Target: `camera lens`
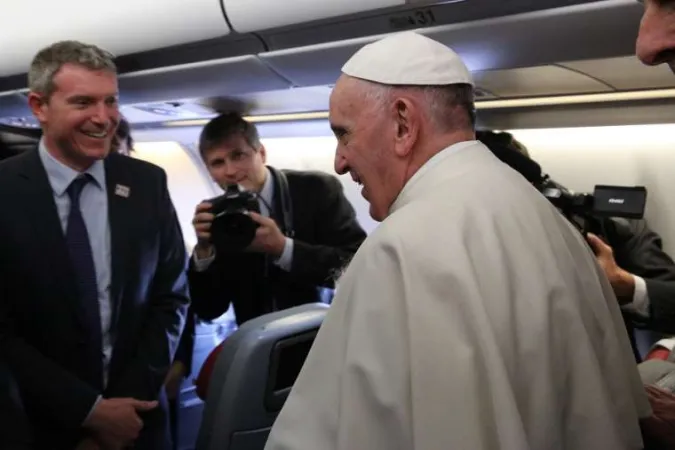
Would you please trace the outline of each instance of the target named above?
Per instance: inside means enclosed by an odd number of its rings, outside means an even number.
[[[216,218],[212,225],[212,241],[217,250],[230,251],[237,251],[242,250],[248,246],[254,238],[257,226],[257,223],[252,220],[248,215],[240,212],[235,212],[231,213],[226,213]]]

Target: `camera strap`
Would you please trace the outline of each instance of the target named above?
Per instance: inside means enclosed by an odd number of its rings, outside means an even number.
[[[289,187],[287,178],[283,172],[268,165],[268,168],[275,178],[278,197],[280,201],[280,205],[283,218],[284,231],[287,237],[292,238],[294,237],[293,217],[293,210]]]

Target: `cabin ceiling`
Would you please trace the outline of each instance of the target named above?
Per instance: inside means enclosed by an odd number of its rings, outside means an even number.
[[[668,88],[675,88],[675,76],[665,66],[649,67],[642,65],[634,55],[635,39],[642,11],[640,4],[631,0],[594,1],[557,9],[421,28],[417,30],[450,46],[462,56],[473,73],[478,90],[478,100],[508,99]],[[342,64],[361,46],[377,39],[379,34],[288,48],[276,48],[270,44],[286,33],[263,33],[262,38],[240,35],[121,58],[120,84],[122,112],[133,124],[156,124],[177,120],[208,118],[214,114],[214,105],[222,104],[250,115],[259,115],[326,111],[332,85],[339,76]],[[0,80],[0,124],[25,127],[36,126],[27,106],[23,78],[16,76]],[[302,33],[310,33],[311,29],[302,28]]]
[[[648,67],[642,64],[633,56],[565,62],[549,65],[501,70],[473,71],[474,79],[478,88],[478,100],[508,99],[580,94],[617,92],[650,89],[675,88],[675,75],[665,66]],[[200,88],[201,96],[165,102],[125,102],[124,90],[122,98],[122,113],[133,124],[149,124],[180,120],[204,119],[213,116],[215,110],[233,109],[249,115],[263,115],[326,111],[332,86],[293,87],[289,84],[269,82],[271,90],[267,91],[230,95],[233,89],[224,84],[218,87],[217,76],[213,75],[212,84],[206,88],[203,82]],[[29,126],[33,123],[24,92],[0,96],[0,123],[16,126]],[[252,64],[251,69],[249,78],[243,77],[243,83],[249,82],[254,77],[270,76],[263,67]],[[143,86],[130,84],[133,88],[135,99],[143,99]]]

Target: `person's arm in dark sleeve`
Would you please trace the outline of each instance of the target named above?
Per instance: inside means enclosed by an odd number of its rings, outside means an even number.
[[[237,280],[238,272],[234,266],[236,262],[241,260],[240,255],[226,255],[214,254],[208,264],[204,264],[204,259],[201,265],[194,252],[190,262],[188,273],[189,284],[193,311],[202,320],[213,320],[224,314],[229,308],[233,298],[238,295],[240,284]]]
[[[139,400],[156,400],[174,357],[185,322],[186,313],[189,305],[188,286],[186,274],[187,255],[178,220],[168,192],[165,174],[162,170],[159,209],[159,220],[160,228],[158,260],[149,294],[146,316],[134,360],[125,370],[121,379],[108,394],[112,397],[132,397]]]
[[[187,314],[185,327],[181,336],[177,350],[174,358],[174,362],[181,362],[185,369],[184,376],[189,376],[191,372],[194,349],[195,329],[195,319],[191,307]]]
[[[0,358],[7,367],[24,396],[31,399],[31,404],[44,404],[43,413],[65,428],[72,429],[79,429],[96,402],[100,393],[71,373],[44,356],[24,340],[16,328],[16,322],[13,311],[14,301],[20,301],[10,292],[8,277],[12,276],[0,255]]]
[[[616,239],[612,244],[616,257],[617,264],[632,276],[632,293],[629,303],[622,305],[622,309],[630,314],[635,324],[640,327],[668,333],[675,333],[675,263],[667,253],[663,250],[661,237],[649,228],[644,221],[636,221],[627,226],[623,225],[623,221],[616,221]]]
[[[325,198],[321,202],[321,208],[315,212],[317,235],[316,244],[311,244],[297,239],[293,240],[292,262],[290,272],[295,278],[313,284],[328,287],[333,287],[336,276],[348,263],[356,252],[367,235],[357,221],[354,209],[344,194],[340,181],[334,177],[324,177],[320,179],[324,183]]]
[[[652,330],[670,334],[675,334],[675,281],[671,281],[651,279],[645,279],[646,293],[645,303],[648,310],[647,320],[642,326]]]

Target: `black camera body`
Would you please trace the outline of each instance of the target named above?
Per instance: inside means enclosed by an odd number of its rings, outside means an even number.
[[[207,201],[212,205],[210,211],[215,217],[211,226],[211,242],[218,252],[235,252],[244,250],[253,240],[259,224],[249,217],[248,212],[260,213],[257,194],[243,189],[236,185],[227,186],[225,194]]]
[[[589,232],[600,236],[604,235],[602,218],[617,217],[631,219],[642,219],[646,205],[647,191],[645,187],[641,186],[630,187],[626,186],[596,185],[593,193],[574,193],[547,177],[539,187],[544,196],[568,218],[584,235]]]

